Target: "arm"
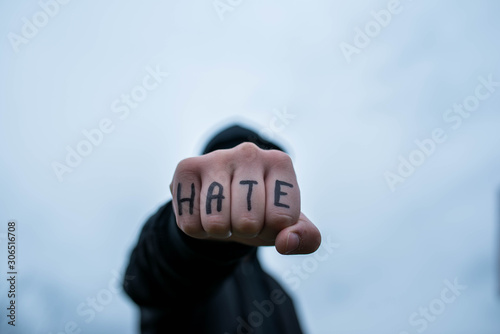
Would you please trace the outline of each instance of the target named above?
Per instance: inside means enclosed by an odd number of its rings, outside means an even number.
[[[230,274],[240,259],[255,251],[255,247],[247,246],[234,243],[230,244],[221,244],[217,242],[193,239],[184,234],[177,226],[172,210],[172,203],[168,202],[149,218],[143,228],[138,242],[131,255],[126,275],[132,278],[124,283],[124,288],[128,295],[140,306],[164,307],[180,299],[201,298],[209,294],[226,276]],[[197,284],[202,277],[205,285]]]
[[[281,254],[302,254],[314,252],[319,246],[320,240],[319,230],[300,212],[300,193],[291,161],[285,153],[276,150],[264,151],[249,142],[227,150],[218,150],[200,157],[188,158],[178,164],[170,189],[174,200],[163,207],[145,224],[137,245],[132,254],[127,275],[136,277],[125,284],[125,289],[136,303],[143,306],[166,307],[176,301],[192,298],[203,298],[209,295],[232,271],[241,259],[255,251],[255,247],[274,245]]]

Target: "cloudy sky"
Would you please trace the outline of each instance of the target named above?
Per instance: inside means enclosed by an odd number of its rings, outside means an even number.
[[[0,284],[1,333],[56,333],[78,327],[85,333],[135,333],[138,318],[134,304],[116,288],[144,220],[170,197],[168,186],[178,160],[199,154],[205,140],[223,126],[238,121],[283,144],[292,154],[302,193],[302,209],[322,231],[323,244],[316,255],[284,257],[271,248],[259,250],[263,264],[294,296],[306,333],[482,334],[497,333],[500,327],[500,278],[498,272],[500,225],[500,86],[499,3],[495,1],[356,0],[352,1],[234,0],[166,1],[162,2],[29,0],[0,4],[0,174],[0,276],[7,277],[7,223],[13,219],[17,225],[17,325],[14,331],[6,322],[7,285]],[[87,303],[94,298],[105,303],[95,312]]]

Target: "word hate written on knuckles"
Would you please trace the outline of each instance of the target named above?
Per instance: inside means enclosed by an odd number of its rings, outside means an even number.
[[[206,214],[212,214],[212,201],[216,199],[216,209],[218,213],[222,210],[222,200],[226,198],[223,194],[224,187],[219,183],[214,181],[210,185],[207,192],[206,203]],[[182,184],[178,183],[176,195],[178,211],[179,216],[183,215],[183,209],[182,205],[184,201],[189,203],[189,214],[192,215],[193,213],[195,194],[195,187],[194,183],[191,183],[191,192],[189,197],[182,198],[181,191],[182,193]],[[281,189],[284,186],[293,188],[293,185],[284,181],[276,180],[275,182],[274,197],[274,205],[277,207],[290,208],[290,206],[284,203],[280,202],[281,197],[289,194]],[[248,186],[247,199],[247,208],[250,212],[252,208],[251,200],[254,186],[258,185],[258,182],[254,180],[243,180],[238,183],[244,186]],[[217,190],[214,194],[214,192],[217,187]]]

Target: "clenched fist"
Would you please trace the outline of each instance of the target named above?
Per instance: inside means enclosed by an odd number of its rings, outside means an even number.
[[[253,246],[269,246],[274,245],[280,254],[305,254],[314,252],[319,246],[321,239],[319,231],[300,210],[300,192],[291,160],[287,154],[277,150],[262,150],[252,143],[243,143],[231,149],[217,150],[202,156],[184,159],[177,166],[170,188],[172,193],[174,210],[178,227],[186,234],[194,238],[236,242]]]

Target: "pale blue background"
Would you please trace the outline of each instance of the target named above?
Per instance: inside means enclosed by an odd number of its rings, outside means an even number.
[[[424,331],[429,334],[498,333],[500,329],[500,301],[497,270],[499,231],[500,139],[500,89],[488,99],[456,131],[443,121],[444,111],[473,93],[480,76],[500,79],[499,1],[400,1],[404,9],[348,64],[338,46],[342,41],[352,43],[355,28],[371,21],[370,11],[386,8],[388,1],[263,1],[243,1],[220,19],[211,1],[73,1],[63,7],[34,38],[14,52],[7,37],[10,32],[20,34],[24,16],[30,18],[41,9],[36,1],[1,2],[0,9],[0,174],[0,233],[5,233],[7,220],[16,219],[19,227],[18,327],[12,332],[6,325],[5,310],[1,314],[1,333],[60,333],[68,321],[75,321],[85,333],[134,333],[138,323],[134,305],[121,292],[88,323],[76,311],[78,305],[107,287],[115,271],[122,272],[143,221],[170,197],[168,186],[178,160],[199,153],[205,139],[229,119],[244,119],[258,131],[269,127],[278,108],[296,116],[274,136],[292,151],[301,188],[303,209],[327,237],[341,245],[296,289],[282,277],[294,264],[302,265],[306,256],[283,257],[270,247],[260,253],[264,264],[293,294],[307,333],[418,333],[407,318],[439,296],[445,279],[457,279],[468,288]],[[382,175],[396,169],[399,155],[408,156],[416,147],[413,140],[427,138],[436,126],[445,129],[449,139],[393,193]],[[64,161],[67,145],[74,147],[83,139],[82,130],[96,127],[104,117],[115,123],[115,130],[61,183],[51,168],[52,161]],[[171,74],[123,121],[111,110],[110,103],[142,82],[147,66],[158,66]],[[5,238],[0,243],[0,276],[5,277]],[[0,285],[0,310],[7,304],[5,278]]]

